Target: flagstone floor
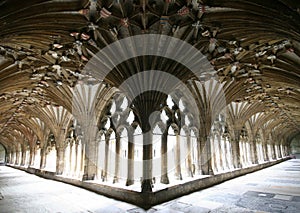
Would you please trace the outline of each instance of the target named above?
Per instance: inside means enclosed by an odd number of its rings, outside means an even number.
[[[243,212],[269,212],[300,213],[300,159],[293,159],[276,165],[223,183],[173,200],[153,207],[146,211],[136,206],[99,195],[90,191],[59,182],[45,179],[5,166],[0,166],[0,213],[16,213],[20,212],[37,213],[53,212],[62,213],[81,213],[79,212],[102,213],[126,212],[135,213],[145,212],[168,213],[219,213],[234,212],[238,213]]]

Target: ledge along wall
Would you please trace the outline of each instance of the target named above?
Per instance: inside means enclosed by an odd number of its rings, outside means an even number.
[[[145,209],[148,209],[155,205],[171,200],[176,198],[199,190],[204,189],[223,182],[231,179],[237,177],[260,170],[274,165],[290,159],[290,156],[285,158],[257,165],[228,172],[218,174],[184,183],[179,185],[172,186],[158,191],[152,192],[143,193],[105,185],[94,183],[88,181],[84,181],[72,179],[64,177],[57,175],[53,172],[50,172],[38,169],[28,167],[28,168],[19,166],[11,165],[6,165],[29,173],[32,174],[49,179],[58,181],[74,185],[97,193],[105,196],[123,201],[133,204]]]

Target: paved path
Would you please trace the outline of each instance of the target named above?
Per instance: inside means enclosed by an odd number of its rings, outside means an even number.
[[[243,212],[267,212],[300,213],[300,159],[293,159],[263,170],[234,179],[204,190],[199,191],[186,196],[155,206],[146,212],[169,213],[200,213],[204,212],[217,213],[234,212],[238,213]],[[63,183],[45,179],[18,170],[3,166],[0,166],[0,213],[15,213],[19,212],[38,213],[43,213],[47,212],[52,213],[59,212],[63,213],[96,212],[110,213],[119,212],[145,212],[144,210],[136,206],[102,196],[86,190]]]

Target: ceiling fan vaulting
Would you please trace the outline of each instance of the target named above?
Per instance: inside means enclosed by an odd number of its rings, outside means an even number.
[[[72,114],[73,102],[73,87],[89,78],[89,83],[95,82],[105,84],[104,90],[110,97],[115,92],[113,87],[130,93],[131,88],[123,82],[134,81],[138,92],[145,85],[157,87],[164,84],[156,73],[164,74],[168,80],[176,76],[178,84],[182,82],[194,97],[200,94],[199,90],[201,82],[212,78],[222,85],[226,102],[245,103],[258,105],[261,113],[273,113],[282,123],[286,123],[281,132],[285,132],[292,137],[300,132],[300,112],[299,108],[300,94],[300,5],[298,1],[280,0],[275,1],[241,0],[234,1],[212,0],[171,1],[157,0],[118,1],[82,0],[48,1],[37,0],[21,2],[15,0],[1,1],[0,20],[0,140],[6,145],[11,141],[10,135],[26,134],[26,138],[32,137],[31,127],[32,119],[38,118],[53,128],[54,124],[47,121],[51,113],[46,107],[61,107]],[[154,47],[137,42],[118,48],[119,52],[111,52],[104,61],[100,58],[103,64],[91,73],[86,70],[86,65],[95,62],[98,67],[100,62],[96,60],[100,51],[125,39],[151,34],[153,38],[159,39],[155,51],[149,49]],[[150,98],[153,105],[165,102],[167,95],[157,91],[136,99],[133,93],[127,94],[143,112]],[[189,56],[185,60],[198,64],[204,69],[195,74],[191,69],[178,60],[178,56]],[[193,47],[187,50],[181,44],[170,49],[165,38],[175,38]],[[122,57],[129,54],[133,56],[114,65],[113,56]],[[248,118],[257,113],[257,108],[249,108]],[[110,67],[109,73],[98,72],[104,66]],[[192,53],[194,48],[201,53],[201,58]],[[153,53],[149,55],[133,54],[140,51]],[[173,51],[167,54],[157,54],[168,50]],[[42,114],[33,113],[36,108]]]

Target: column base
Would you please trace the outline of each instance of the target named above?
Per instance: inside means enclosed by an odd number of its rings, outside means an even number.
[[[95,174],[90,175],[86,174],[85,173],[82,177],[82,181],[90,180],[94,180],[95,178]]]
[[[167,174],[163,175],[162,174],[160,182],[164,184],[169,184],[169,179]]]
[[[145,192],[152,192],[152,181],[149,179],[145,179],[147,180],[143,180],[142,183],[141,188],[142,190],[140,191]]]
[[[128,179],[127,178],[126,185],[127,186],[129,186],[134,184],[134,180]]]
[[[118,181],[118,177],[116,176],[114,176],[113,181],[113,183],[117,183]]]
[[[176,179],[178,180],[182,180],[182,174],[180,173],[181,174],[176,174]]]

